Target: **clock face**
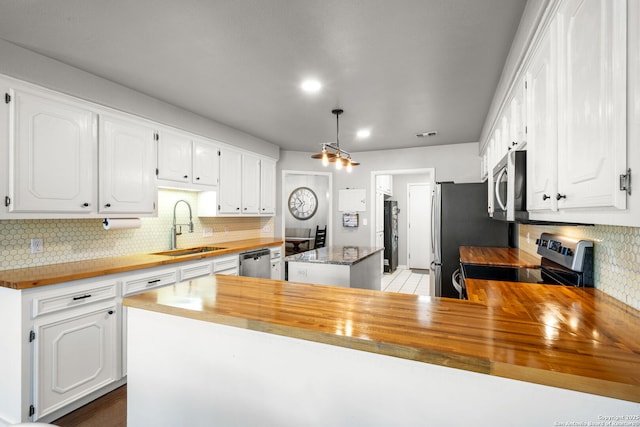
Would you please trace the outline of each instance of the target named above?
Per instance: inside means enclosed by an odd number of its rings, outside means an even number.
[[[288,201],[288,206],[291,213],[296,219],[305,220],[311,218],[315,213],[317,209],[317,198],[314,192],[310,188],[304,187],[299,187],[292,191]]]

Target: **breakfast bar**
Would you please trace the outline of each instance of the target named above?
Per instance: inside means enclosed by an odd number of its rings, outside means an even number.
[[[226,425],[437,425],[550,426],[560,422],[597,422],[601,417],[640,414],[640,345],[636,338],[640,332],[639,314],[592,288],[576,300],[562,297],[555,302],[547,290],[547,309],[528,310],[529,304],[499,306],[495,294],[476,302],[231,276],[207,276],[123,299],[128,309],[128,417],[132,425],[151,423],[155,425],[202,425],[217,421]],[[534,284],[519,293],[539,293]]]

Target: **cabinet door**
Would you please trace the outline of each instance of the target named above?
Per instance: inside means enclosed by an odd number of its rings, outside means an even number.
[[[158,179],[169,180],[179,182],[191,182],[192,143],[191,139],[184,135],[167,131],[160,131],[158,139]]]
[[[193,146],[193,183],[211,186],[217,186],[219,181],[219,176],[220,172],[219,167],[219,148],[214,144],[202,141],[194,141]]]
[[[94,312],[41,325],[36,329],[35,354],[35,404],[36,412],[35,419],[40,418],[118,379],[117,370],[117,343],[115,306]]]
[[[260,214],[275,214],[275,202],[276,180],[276,162],[272,160],[262,159],[260,166]]]
[[[555,69],[553,37],[555,33],[553,25],[542,39],[531,61],[526,73],[527,85],[527,128],[527,209],[531,211],[550,210],[557,210],[557,201],[555,197],[557,190],[557,122]]]
[[[244,154],[242,157],[242,214],[258,214],[260,211],[260,159],[252,155]]]
[[[96,120],[94,113],[64,99],[28,91],[16,90],[11,92],[10,113],[10,172],[11,180],[9,212],[36,212],[87,214],[93,211],[96,200],[97,150]]]
[[[619,190],[619,176],[626,172],[626,2],[605,0],[568,0],[562,4],[558,14],[559,50],[559,93],[558,204],[558,208],[607,207],[626,208],[626,193]]]
[[[220,171],[219,194],[219,213],[224,214],[239,214],[241,210],[241,205],[242,201],[241,197],[242,163],[242,155],[240,152],[226,148],[221,148],[220,153]]]
[[[149,214],[155,213],[156,206],[157,188],[155,169],[156,150],[154,140],[154,130],[144,125],[130,121],[110,116],[100,116],[100,194],[99,211],[106,214],[113,213]]]

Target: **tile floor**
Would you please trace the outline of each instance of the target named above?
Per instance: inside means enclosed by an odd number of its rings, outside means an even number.
[[[410,270],[405,267],[407,266],[399,266],[393,274],[383,274],[382,283],[382,290],[384,291],[429,296],[429,277],[428,270]]]

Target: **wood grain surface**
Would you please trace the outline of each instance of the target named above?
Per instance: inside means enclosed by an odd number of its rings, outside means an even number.
[[[226,248],[215,252],[199,253],[178,257],[150,254],[142,254],[86,260],[33,267],[6,270],[0,271],[0,286],[15,289],[23,289],[60,283],[87,278],[170,264],[174,263],[201,259],[269,246],[283,245],[283,240],[276,238],[256,238],[244,240],[216,243],[215,246]]]
[[[522,267],[535,268],[540,266],[540,258],[517,248],[493,247],[459,246],[460,263],[516,267]]]
[[[527,284],[506,292],[493,292],[488,281],[475,281],[474,300],[468,301],[316,285],[310,285],[234,276],[208,276],[123,299],[126,306],[350,348],[606,396],[640,403],[640,317],[636,311],[593,289],[587,291],[543,287]]]

